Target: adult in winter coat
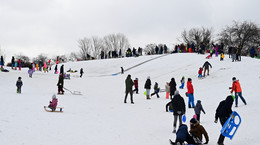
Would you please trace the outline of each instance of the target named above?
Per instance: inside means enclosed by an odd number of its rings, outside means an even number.
[[[4,60],[2,55],[1,57],[1,67],[5,66],[4,65]]]
[[[176,83],[174,78],[171,78],[170,85],[169,83],[170,87],[170,98],[171,96],[171,99],[174,94],[176,90]]]
[[[242,95],[242,90],[238,79],[237,81],[235,77],[234,77],[232,78],[233,82],[231,89],[231,93],[233,93],[234,90],[235,94],[235,107],[238,107],[238,97],[240,97],[244,104],[247,105],[247,104],[243,96]]]
[[[207,75],[209,75],[209,67],[213,68],[212,67],[212,65],[207,61],[206,61],[203,66],[204,70],[204,77],[206,73],[207,70]]]
[[[60,68],[60,74],[62,74],[63,76],[64,72],[64,66],[63,64]]]
[[[225,100],[221,101],[216,110],[215,117],[215,123],[217,123],[219,119],[222,126],[223,126],[232,113],[232,107],[234,99],[233,98],[230,94]],[[218,142],[218,145],[224,145],[223,142],[224,144],[225,135],[224,137],[221,133],[219,137],[217,144]]]
[[[146,89],[146,95],[147,99],[150,99],[150,96],[151,84],[150,76],[148,76],[146,81],[145,84],[144,88]]]
[[[179,92],[176,89],[174,97],[172,100],[172,106],[174,111],[173,113],[174,117],[173,128],[173,133],[177,132],[176,131],[177,118],[179,118],[179,125],[183,124],[182,123],[182,115],[186,114],[184,113],[186,112],[184,99],[180,96]]]
[[[58,69],[56,64],[54,71],[55,70],[54,74],[56,74]]]
[[[201,125],[200,124],[195,118],[192,118],[190,121],[190,130],[189,132],[194,136],[198,137],[201,142],[202,142],[202,135],[204,135],[206,142],[203,144],[208,144],[209,140],[208,134],[203,126]]]
[[[132,88],[134,84],[134,83],[131,78],[131,75],[129,74],[126,79],[125,81],[126,91],[124,92],[126,92],[125,96],[124,103],[127,103],[127,100],[126,102],[128,94],[130,93],[130,95],[131,103],[134,104],[133,99],[133,92]]]
[[[15,59],[13,55],[11,61],[12,65],[11,68],[12,66],[12,70],[15,65]]]
[[[19,77],[18,78],[18,79],[16,83],[17,89],[17,93],[20,93],[21,95],[21,88],[23,85],[23,83],[21,79],[23,78]]]
[[[58,84],[57,82],[58,90],[58,94],[64,94],[63,86],[64,84],[64,78],[63,74],[60,74],[59,77]]]
[[[190,108],[194,108],[194,91],[192,83],[192,79],[190,78],[188,78],[187,87],[188,102],[188,107]]]
[[[197,120],[200,121],[200,117],[201,111],[205,114],[205,112],[202,105],[200,100],[198,100],[195,106],[194,110],[197,117]]]

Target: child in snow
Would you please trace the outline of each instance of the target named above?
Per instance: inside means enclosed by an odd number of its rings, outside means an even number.
[[[160,89],[158,86],[158,84],[159,83],[155,82],[154,89],[154,93],[151,94],[151,96],[152,96],[156,94],[158,99],[159,98],[160,98],[158,94]]]
[[[206,114],[204,110],[200,100],[198,100],[195,106],[194,110],[197,118],[196,117],[197,121],[201,122],[200,121],[200,117],[201,111],[205,114]]]
[[[136,88],[132,91],[136,91],[136,94],[138,94],[138,78],[135,78],[134,82],[134,86]]]
[[[183,76],[180,82],[181,82],[181,86],[178,88],[183,89],[185,82],[185,77]]]
[[[203,76],[202,75],[203,69],[204,68],[200,67],[198,73],[198,78],[202,78]]]
[[[52,102],[51,100],[50,103],[48,107],[52,110],[53,113],[56,109],[58,101],[58,99],[57,99],[55,94],[53,94],[52,98]]]
[[[169,82],[166,82],[165,89],[166,95],[166,99],[169,99],[170,91],[170,87]]]
[[[220,61],[223,61],[224,59],[224,54],[222,53],[221,52]]]
[[[17,93],[20,93],[21,95],[21,88],[23,84],[22,80],[21,79],[23,78],[19,77],[18,78],[18,79],[16,83],[17,89]]]

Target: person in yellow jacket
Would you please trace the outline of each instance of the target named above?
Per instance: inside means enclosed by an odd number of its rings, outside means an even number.
[[[242,95],[242,91],[239,81],[240,80],[236,80],[236,77],[234,77],[232,78],[233,82],[232,87],[230,87],[231,91],[231,95],[232,94],[234,90],[235,94],[235,107],[238,107],[238,95],[246,106],[247,104],[245,100]]]

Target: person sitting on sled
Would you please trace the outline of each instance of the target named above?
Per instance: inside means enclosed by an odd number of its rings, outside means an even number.
[[[57,99],[55,94],[53,94],[52,98],[52,102],[51,100],[50,103],[48,107],[52,110],[53,113],[56,109],[58,101],[58,99]]]

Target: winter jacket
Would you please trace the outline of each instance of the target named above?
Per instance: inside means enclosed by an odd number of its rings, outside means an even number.
[[[138,88],[138,80],[136,80],[138,79],[134,80],[134,84],[135,88]]]
[[[145,84],[144,88],[147,89],[151,89],[151,80],[149,79],[147,79],[145,83]]]
[[[21,87],[23,84],[22,80],[18,79],[16,83],[17,88],[18,87]]]
[[[231,92],[232,94],[234,90],[237,94],[237,92],[242,92],[242,90],[240,85],[239,80],[237,80],[233,82],[232,86],[231,90],[232,88]]]
[[[174,115],[182,115],[186,113],[184,112],[186,112],[184,99],[178,94],[174,96],[172,100],[172,106],[174,111]]]
[[[131,78],[131,76],[128,76],[125,81],[126,89],[127,93],[128,92],[132,91],[132,87],[134,84]]]
[[[176,140],[178,140],[185,141],[188,135],[189,135],[188,130],[188,129],[187,125],[183,124],[181,125],[180,125],[178,130],[176,134]]]
[[[200,139],[201,142],[202,140],[202,134],[203,134],[206,140],[207,143],[209,140],[208,134],[207,133],[205,129],[202,125],[200,125],[198,121],[196,123],[191,125],[190,127],[190,131],[189,132],[193,135],[194,135]]]
[[[58,86],[63,87],[64,83],[64,76],[61,74],[59,77],[59,79],[57,85]]]
[[[186,93],[191,94],[192,93],[193,95],[194,92],[192,83],[189,81],[187,82],[187,86],[188,92]]]
[[[57,106],[57,102],[59,101],[55,98],[54,97],[50,103],[50,106],[54,108],[58,107]]]
[[[203,66],[203,68],[208,69],[209,69],[209,66],[212,68],[211,64],[207,61],[206,61]]]
[[[174,93],[176,90],[176,83],[174,78],[172,78],[169,84],[170,88],[170,94],[173,95],[174,95]]]
[[[166,84],[165,87],[165,91],[169,93],[170,92],[170,88],[169,84]]]
[[[219,118],[227,118],[231,115],[232,111],[232,107],[233,103],[234,100],[232,96],[230,96],[232,95],[228,96],[225,100],[221,101],[216,110],[215,116],[215,120],[217,120]]]
[[[201,68],[199,68],[198,74],[202,74],[203,69]]]
[[[201,114],[201,110],[205,115],[205,112],[201,104],[201,101],[198,100],[196,104],[194,110],[196,115],[197,114]]]
[[[180,82],[183,83],[185,83],[185,78],[183,77]]]
[[[158,92],[159,86],[158,88],[158,83],[155,83],[154,88],[154,92]]]

